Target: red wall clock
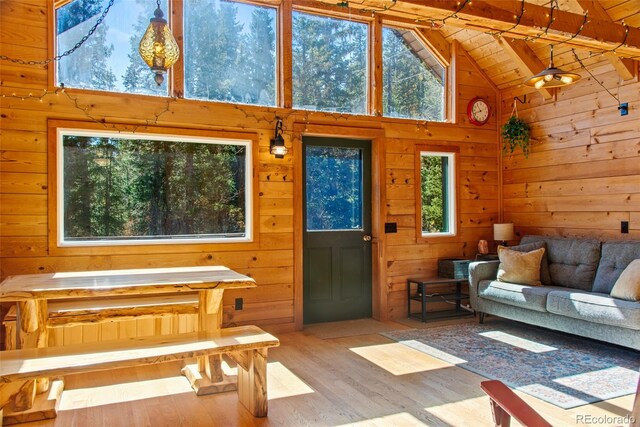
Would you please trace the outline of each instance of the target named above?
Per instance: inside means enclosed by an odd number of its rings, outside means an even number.
[[[490,109],[489,105],[486,100],[480,97],[474,97],[469,103],[467,109],[467,113],[469,121],[473,124],[479,126],[484,125],[488,121],[490,114]]]

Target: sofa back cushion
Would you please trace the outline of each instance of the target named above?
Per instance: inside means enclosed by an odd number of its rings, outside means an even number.
[[[589,291],[592,290],[594,280],[600,257],[600,241],[593,239],[577,239],[527,235],[522,238],[521,244],[527,244],[542,241],[546,242],[550,279],[554,285]]]
[[[594,292],[604,293],[609,294],[614,285],[621,274],[631,261],[640,257],[640,241],[613,241],[602,243],[602,256],[597,271],[593,288]]]

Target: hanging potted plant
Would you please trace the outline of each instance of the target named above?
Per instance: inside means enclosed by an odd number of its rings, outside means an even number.
[[[514,99],[514,105],[511,117],[507,121],[501,128],[501,134],[503,141],[503,151],[512,154],[516,148],[520,147],[526,159],[530,152],[530,129],[528,124],[517,116],[517,111],[516,102]]]

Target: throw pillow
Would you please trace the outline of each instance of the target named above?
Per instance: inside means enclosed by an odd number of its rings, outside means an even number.
[[[520,252],[509,249],[502,246],[498,246],[498,254],[500,262],[498,269],[497,278],[498,281],[527,285],[540,286],[540,268],[541,262],[545,249],[541,248],[528,252]]]
[[[640,301],[640,259],[635,259],[625,268],[615,283],[610,293],[611,297],[632,301]]]
[[[552,285],[551,277],[550,276],[546,241],[534,241],[536,242],[527,243],[508,247],[508,249],[515,250],[521,252],[529,252],[540,248],[544,248],[545,252],[542,258],[540,266],[540,280],[543,285]]]

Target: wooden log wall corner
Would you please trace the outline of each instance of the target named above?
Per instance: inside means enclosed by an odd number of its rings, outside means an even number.
[[[588,66],[590,71],[623,102],[629,104],[629,114],[621,117],[617,101],[582,70],[583,79],[575,84],[559,91],[557,101],[544,103],[540,96],[528,96],[526,105],[518,105],[519,117],[528,122],[531,128],[532,150],[528,158],[519,153],[504,157],[503,184],[505,221],[514,223],[518,234],[540,234],[589,237],[603,239],[640,239],[640,122],[637,117],[640,106],[640,83],[635,80],[624,81],[608,58],[602,57],[600,62]],[[502,123],[509,117],[514,96],[522,96],[524,91],[519,88],[502,92]],[[629,221],[629,234],[621,233],[621,221]]]
[[[299,156],[290,155],[278,160],[269,154],[269,141],[273,134],[274,108],[242,107],[218,103],[182,100],[170,104],[171,113],[162,116],[157,124],[166,128],[247,132],[256,134],[259,148],[253,165],[258,178],[257,192],[258,230],[252,245],[159,245],[147,247],[131,246],[117,253],[99,254],[89,251],[49,251],[49,211],[52,207],[48,187],[48,158],[48,121],[53,119],[87,121],[87,117],[64,96],[52,96],[42,101],[1,98],[0,195],[0,276],[63,271],[222,264],[254,278],[259,288],[224,292],[224,324],[258,324],[276,332],[291,330],[303,323],[296,316],[302,286],[297,273],[294,232],[296,228],[294,173]],[[381,262],[379,285],[386,298],[375,301],[379,318],[396,318],[406,316],[405,278],[416,274],[435,273],[437,257],[473,256],[478,239],[491,239],[491,226],[498,216],[498,165],[497,120],[494,112],[486,125],[476,127],[466,119],[466,104],[477,95],[487,98],[495,113],[498,100],[492,85],[481,78],[468,56],[459,52],[452,62],[457,64],[453,74],[456,80],[450,102],[457,106],[455,124],[422,122],[358,116],[350,117],[276,109],[276,113],[286,117],[284,126],[287,145],[296,152],[290,137],[295,123],[330,126],[348,135],[353,127],[383,129],[376,163],[384,165],[378,184],[384,186],[380,202],[386,214],[378,223],[397,222],[399,233],[386,235]],[[460,149],[458,232],[456,237],[415,243],[414,147],[426,142],[456,146]],[[3,54],[44,59],[48,54],[48,13],[45,1],[2,0],[0,18],[0,46]],[[107,117],[109,122],[141,124],[166,107],[166,100],[153,97],[80,91],[71,91],[97,117]],[[1,94],[38,93],[50,87],[47,70],[4,62],[0,68]],[[235,311],[234,300],[244,297],[244,309]],[[287,103],[291,97],[285,89],[281,96]]]

